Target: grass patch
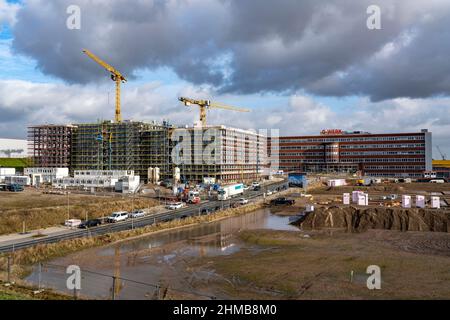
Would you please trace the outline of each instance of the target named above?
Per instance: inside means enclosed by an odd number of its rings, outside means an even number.
[[[27,158],[0,158],[0,167],[6,167],[11,168],[22,169],[26,167],[29,167],[31,163],[31,160]]]

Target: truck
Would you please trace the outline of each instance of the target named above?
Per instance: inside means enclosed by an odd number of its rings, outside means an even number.
[[[244,193],[244,186],[241,182],[240,184],[235,184],[227,186],[222,187],[218,192],[218,200],[220,201],[224,201],[230,199],[230,198]]]
[[[357,180],[357,185],[360,186],[370,186],[374,183],[373,182],[371,178],[365,178]]]
[[[195,191],[189,191],[188,196],[187,202],[191,204],[196,204],[200,203],[201,199],[200,198],[199,192]]]

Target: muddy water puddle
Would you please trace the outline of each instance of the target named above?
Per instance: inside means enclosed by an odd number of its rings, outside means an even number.
[[[32,274],[26,279],[34,284],[53,288],[70,294],[74,291],[67,289],[67,279],[66,268],[70,265],[75,265],[81,267],[81,289],[78,294],[85,297],[100,299],[109,299],[113,297],[117,299],[148,299],[163,298],[172,292],[172,296],[196,299],[205,299],[213,297],[226,298],[218,293],[205,291],[199,292],[193,287],[195,283],[210,281],[220,276],[206,266],[201,270],[191,270],[189,264],[197,259],[207,257],[214,257],[233,254],[242,249],[244,245],[237,236],[240,231],[246,230],[265,229],[295,231],[299,232],[299,229],[289,224],[289,217],[278,216],[270,213],[269,209],[262,209],[251,213],[214,222],[160,233],[139,238],[104,247],[84,250],[64,257],[53,260],[41,267],[35,265]]]

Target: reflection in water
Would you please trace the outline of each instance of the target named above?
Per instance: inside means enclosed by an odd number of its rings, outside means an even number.
[[[193,282],[206,279],[198,273],[194,274],[188,265],[193,259],[231,254],[240,251],[242,244],[235,235],[242,230],[267,229],[299,231],[296,227],[289,225],[289,218],[270,214],[268,208],[240,216],[225,219],[217,222],[201,224],[191,227],[168,231],[124,242],[110,246],[82,251],[63,258],[55,259],[52,264],[67,266],[71,264],[79,265],[82,270],[89,270],[115,276],[115,281],[108,277],[102,277],[83,272],[81,295],[98,298],[108,298],[114,292],[116,298],[129,299],[144,299],[155,296],[154,287],[119,280],[120,277],[137,281],[186,290],[193,290]],[[40,276],[46,285],[65,291],[65,274],[56,274],[55,270],[49,270]],[[38,279],[37,270],[26,280],[34,282]],[[211,271],[206,276],[211,278]]]

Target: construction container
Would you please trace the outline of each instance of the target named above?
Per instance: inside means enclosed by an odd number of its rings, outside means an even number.
[[[344,179],[332,179],[327,182],[328,186],[332,187],[345,186],[346,184],[346,180]]]
[[[363,206],[368,206],[368,194],[364,193],[359,193],[358,198],[358,205]]]
[[[343,196],[343,204],[346,205],[350,205],[350,194],[348,193],[344,193]]]
[[[440,197],[436,197],[434,196],[432,197],[431,198],[431,207],[436,209],[440,209]]]
[[[425,196],[419,195],[417,195],[416,198],[416,207],[421,208],[425,208]]]
[[[361,194],[364,194],[364,192],[360,191],[353,191],[352,194],[352,201],[353,203],[357,203],[359,198],[360,193]]]
[[[8,184],[16,184],[24,186],[30,186],[31,184],[31,178],[27,176],[6,176],[5,179],[5,183]]]
[[[407,195],[402,195],[402,208],[411,208],[411,196]]]

